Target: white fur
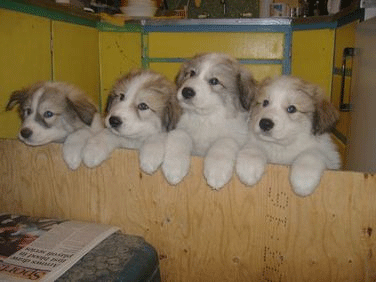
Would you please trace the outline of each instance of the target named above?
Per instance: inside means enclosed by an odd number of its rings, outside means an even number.
[[[110,157],[111,153],[117,148],[140,149],[140,165],[142,170],[151,174],[159,167],[163,160],[164,154],[164,148],[166,140],[166,135],[162,120],[153,109],[153,105],[149,104],[150,108],[146,110],[138,110],[137,105],[144,102],[148,103],[143,96],[149,89],[143,86],[148,81],[153,78],[161,76],[153,72],[144,71],[140,75],[136,75],[129,79],[120,80],[114,91],[114,95],[118,95],[125,94],[125,98],[121,102],[118,97],[117,100],[110,108],[105,120],[106,128],[89,140],[84,150],[83,157],[84,163],[89,167],[93,167],[97,166]],[[110,121],[111,117],[118,117],[123,123],[118,127],[113,127]],[[161,98],[155,95],[156,100]]]
[[[247,143],[239,153],[237,160],[236,169],[238,175],[241,181],[248,185],[253,185],[259,181],[263,175],[266,162],[278,164],[292,165],[290,173],[290,182],[295,193],[300,196],[307,196],[314,192],[319,183],[324,170],[327,169],[338,169],[340,166],[340,160],[339,155],[328,133],[318,134],[314,135],[312,132],[312,115],[308,112],[314,110],[314,100],[307,96],[303,99],[299,99],[299,95],[307,95],[294,88],[294,78],[284,77],[275,80],[266,88],[264,93],[253,110],[250,123],[250,130]],[[274,121],[274,126],[269,132],[264,132],[260,127],[260,120],[265,118]],[[288,113],[286,109],[290,105],[295,105],[298,111],[293,113]],[[264,100],[268,100],[269,104],[265,108],[262,104]],[[304,113],[298,112],[304,108]]]
[[[166,153],[162,168],[164,174],[168,182],[175,185],[181,181],[188,173],[190,164],[190,155],[205,156],[204,165],[204,175],[209,185],[215,189],[221,189],[231,178],[232,174],[237,152],[246,139],[248,114],[243,110],[236,108],[236,103],[233,98],[226,104],[216,91],[224,91],[225,85],[209,85],[208,81],[212,76],[215,77],[215,68],[217,63],[223,56],[219,54],[214,54],[198,59],[199,64],[193,66],[197,69],[198,75],[185,80],[179,88],[177,95],[178,99],[183,111],[177,126],[177,129],[169,133],[166,148]],[[182,92],[185,87],[193,88],[196,94],[192,99],[184,99]],[[220,81],[222,77],[217,77]]]

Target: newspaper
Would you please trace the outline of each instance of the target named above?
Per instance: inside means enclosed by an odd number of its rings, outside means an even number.
[[[119,228],[102,224],[91,223],[76,221],[68,221],[7,214],[0,214],[0,281],[54,281],[72,266],[81,258],[99,243],[110,235],[118,230]]]

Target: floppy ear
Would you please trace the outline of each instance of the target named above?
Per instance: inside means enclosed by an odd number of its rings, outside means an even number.
[[[254,100],[256,93],[257,87],[257,83],[255,79],[253,77],[250,71],[242,67],[241,67],[239,72],[237,76],[237,82],[238,86],[240,103],[242,107],[248,111],[251,107],[252,101]]]
[[[6,111],[12,110],[16,105],[22,105],[26,100],[28,96],[28,89],[24,88],[25,89],[17,90],[11,93],[9,100],[6,106]]]
[[[174,129],[175,129],[181,115],[181,108],[177,101],[176,96],[173,96],[167,103],[163,114],[162,121],[163,127],[167,129],[165,130],[168,132]]]
[[[178,87],[179,89],[182,84],[185,76],[185,69],[187,68],[187,64],[186,62],[182,64],[180,68],[178,73],[175,78],[175,83],[177,87],[177,89]]]
[[[105,110],[106,115],[109,111],[111,107],[113,102],[116,97],[115,93],[112,91],[111,91],[108,96],[107,99]]]
[[[320,135],[331,130],[337,121],[339,117],[339,114],[337,110],[332,104],[325,100],[322,100],[316,104],[315,107],[315,111],[313,117],[313,125],[312,130],[314,135]]]
[[[312,88],[308,91],[312,93],[311,94],[315,104],[315,110],[313,114],[312,131],[313,135],[320,135],[331,130],[337,121],[339,117],[339,113],[335,107],[329,102],[324,98],[324,92],[319,86],[315,85],[310,85],[307,89]]]
[[[97,112],[97,108],[87,99],[83,98],[76,99],[72,99],[67,97],[66,99],[68,106],[69,107],[74,110],[74,111],[78,116],[86,125],[90,126],[93,120],[94,116]]]

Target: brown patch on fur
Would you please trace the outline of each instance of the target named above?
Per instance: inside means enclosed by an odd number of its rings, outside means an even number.
[[[320,135],[330,131],[338,120],[339,116],[339,112],[337,110],[330,102],[325,99],[325,94],[321,87],[317,85],[309,83],[301,79],[301,83],[303,84],[302,91],[311,97],[313,101],[315,109],[313,114],[312,133],[315,135]]]
[[[10,96],[9,100],[6,106],[6,111],[10,111],[11,110],[16,106],[18,105],[18,112],[22,120],[23,118],[23,114],[22,112],[24,103],[28,100],[29,96],[30,98],[34,92],[35,92],[45,84],[44,82],[38,82],[30,86],[22,88],[23,89],[13,91]]]
[[[78,116],[86,125],[90,126],[93,120],[94,116],[97,112],[97,108],[87,99],[84,98],[86,97],[80,97],[73,99],[67,96],[66,100],[68,105]]]
[[[237,77],[239,90],[239,97],[241,106],[248,111],[250,110],[252,102],[254,101],[257,91],[257,84],[256,80],[252,76],[251,72],[241,67],[240,69]]]

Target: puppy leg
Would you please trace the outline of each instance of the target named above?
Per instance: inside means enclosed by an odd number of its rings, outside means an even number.
[[[121,137],[114,135],[111,131],[107,129],[103,129],[101,132],[89,139],[83,151],[83,161],[86,166],[91,167],[95,167],[102,163],[104,160],[108,159],[112,151],[116,148],[120,147]]]
[[[88,129],[81,129],[69,135],[66,139],[63,145],[63,157],[69,168],[73,170],[77,169],[80,165],[82,158],[82,152],[85,145],[88,139],[92,136],[92,132]]]
[[[179,129],[177,129],[170,132],[167,137],[165,156],[164,161],[162,165],[162,170],[167,180],[170,184],[175,185],[179,183],[188,173],[190,165],[190,156],[192,151],[193,145],[191,137],[184,131]]]
[[[217,190],[223,187],[226,183],[230,181],[233,173],[233,169],[239,147],[237,142],[231,138],[222,138],[224,139],[217,140],[209,150],[204,160],[204,175],[207,181],[208,185]]]
[[[140,166],[143,171],[149,174],[153,174],[158,168],[162,164],[165,154],[165,147],[167,139],[167,133],[162,133],[153,136],[149,139],[145,141],[145,142],[141,147],[139,152]]]
[[[262,150],[258,146],[251,142],[249,142],[239,151],[236,163],[236,171],[239,178],[241,182],[247,185],[251,186],[256,184],[261,178],[264,173],[265,168],[267,160],[266,156]]]
[[[319,151],[307,151],[300,154],[293,163],[290,172],[290,180],[292,187],[293,191],[298,195],[303,197],[312,194],[320,182],[320,180],[324,170],[326,169],[325,158]]]

